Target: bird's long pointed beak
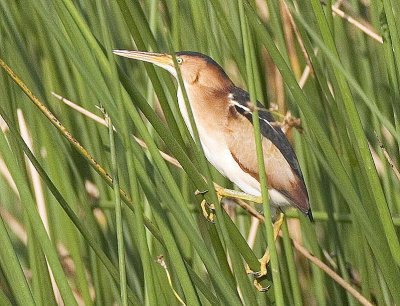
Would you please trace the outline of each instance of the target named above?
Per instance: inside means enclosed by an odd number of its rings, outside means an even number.
[[[156,53],[150,52],[137,51],[117,50],[113,50],[113,53],[120,56],[147,62],[154,64],[169,71],[170,73],[175,74],[175,69],[173,59],[171,55],[167,54]]]

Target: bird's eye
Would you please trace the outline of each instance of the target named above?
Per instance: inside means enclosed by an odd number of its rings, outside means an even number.
[[[182,64],[183,60],[182,58],[177,57],[177,59],[176,59],[178,64]]]

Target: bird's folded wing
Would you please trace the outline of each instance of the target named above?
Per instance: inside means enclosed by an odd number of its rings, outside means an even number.
[[[275,189],[281,193],[300,209],[305,212],[308,208],[308,197],[302,173],[294,151],[285,135],[270,113],[259,103],[257,105],[260,130],[262,137],[263,150],[266,167],[267,178],[269,187]],[[244,171],[247,172],[258,180],[258,167],[254,137],[253,122],[253,112],[255,107],[250,101],[249,94],[245,91],[236,87],[231,90],[229,97],[230,101],[230,116],[228,119],[228,137],[227,142],[232,155]],[[240,130],[234,127],[238,126],[242,126]]]

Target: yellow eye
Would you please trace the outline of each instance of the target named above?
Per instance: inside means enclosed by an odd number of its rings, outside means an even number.
[[[176,59],[178,64],[182,64],[183,60],[182,58],[177,57],[177,59]]]

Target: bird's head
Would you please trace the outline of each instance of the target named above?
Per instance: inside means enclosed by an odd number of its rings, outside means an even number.
[[[181,72],[182,78],[186,86],[197,86],[205,88],[217,90],[220,88],[226,88],[233,84],[222,68],[212,59],[209,57],[200,53],[194,52],[183,51],[176,53],[176,60]],[[136,51],[114,50],[113,53],[120,56],[152,63],[167,70],[177,79],[177,71],[175,67],[173,57],[168,54],[164,54],[148,52]]]

